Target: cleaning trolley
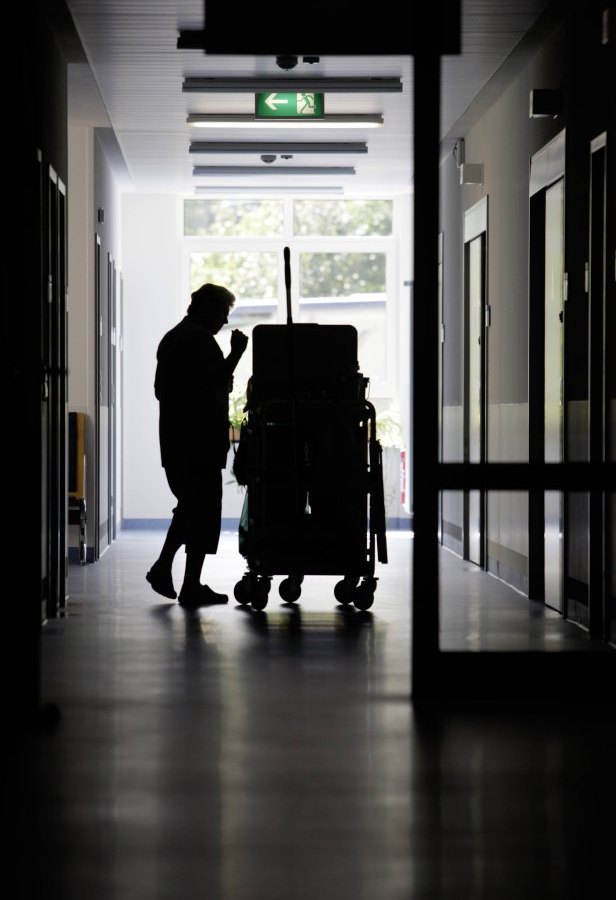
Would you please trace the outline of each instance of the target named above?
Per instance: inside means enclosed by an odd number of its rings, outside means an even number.
[[[247,563],[247,571],[233,589],[237,602],[261,611],[267,605],[273,575],[285,575],[278,588],[283,602],[294,603],[299,599],[305,575],[341,575],[333,590],[338,603],[366,610],[372,606],[376,589],[375,562],[387,563],[387,553],[381,445],[377,439],[375,408],[366,398],[369,381],[359,370],[357,329],[350,325],[294,324],[291,315],[289,248],[284,249],[287,302],[287,325],[257,325],[252,332],[253,368],[247,391],[247,403],[234,465],[236,479],[247,488],[239,531],[239,548]]]

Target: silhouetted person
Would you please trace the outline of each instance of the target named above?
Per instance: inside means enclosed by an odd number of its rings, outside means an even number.
[[[159,431],[161,458],[169,486],[178,501],[159,557],[145,577],[154,589],[163,596],[173,599],[177,596],[172,579],[172,566],[175,554],[183,544],[186,548],[186,563],[183,583],[179,595],[179,604],[189,607],[228,602],[227,595],[214,592],[209,586],[199,583],[206,554],[216,553],[221,529],[222,475],[229,448],[229,395],[233,382],[233,373],[248,343],[248,338],[240,331],[232,330],[230,354],[225,358],[214,336],[226,323],[236,297],[224,287],[207,283],[191,294],[191,303],[184,318],[163,337],[158,347],[155,381],[155,394],[159,402]]]

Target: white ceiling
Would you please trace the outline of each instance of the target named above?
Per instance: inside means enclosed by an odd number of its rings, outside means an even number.
[[[355,57],[321,57],[317,64],[300,63],[291,72],[282,72],[273,57],[209,56],[199,50],[177,50],[178,31],[204,27],[204,0],[67,0],[88,61],[69,65],[69,117],[71,122],[113,128],[125,163],[123,188],[141,192],[166,192],[191,195],[196,184],[214,187],[342,186],[346,194],[408,193],[412,180],[412,58],[387,56]],[[185,123],[188,113],[254,113],[254,95],[246,93],[183,93],[182,86],[185,76],[270,75],[282,76],[394,76],[402,78],[402,93],[326,94],[327,113],[382,113],[385,126],[375,130],[313,132],[307,137],[305,126],[284,132],[236,128],[225,130],[193,129]],[[543,0],[462,0],[462,55],[442,58],[441,136],[455,137],[455,124],[469,125],[468,106],[479,93],[487,105],[505,60],[508,68],[522,65],[531,48],[530,36],[519,42],[548,4]],[[300,154],[287,161],[278,159],[268,167],[256,152],[218,155],[189,154],[189,140],[248,141],[283,139],[289,141],[367,141],[368,153],[359,155]],[[281,176],[272,170],[274,165],[355,166],[356,175]],[[195,164],[234,166],[249,165],[268,168],[268,175],[196,177],[191,173]]]

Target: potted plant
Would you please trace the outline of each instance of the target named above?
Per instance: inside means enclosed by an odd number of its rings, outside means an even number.
[[[383,477],[386,514],[388,521],[397,521],[408,518],[403,506],[403,496],[406,487],[405,483],[404,467],[406,463],[406,454],[402,430],[397,409],[393,406],[377,414],[376,419],[376,436],[382,447]]]
[[[404,445],[402,431],[396,408],[390,407],[390,408],[376,415],[376,436],[380,443],[382,448],[388,447],[402,449]]]
[[[237,443],[239,440],[241,426],[245,419],[246,393],[245,389],[234,389],[229,398],[229,422],[230,430],[229,437],[231,442]]]

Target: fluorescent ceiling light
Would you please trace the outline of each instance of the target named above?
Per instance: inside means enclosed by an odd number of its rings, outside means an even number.
[[[272,176],[289,175],[355,175],[355,167],[315,166],[288,166],[264,164],[260,166],[193,166],[193,175],[200,176],[238,175],[243,176],[266,175]]]
[[[328,128],[375,128],[383,125],[383,117],[379,114],[353,114],[327,115],[319,119],[306,120],[297,118],[291,119],[278,118],[264,119],[257,119],[254,115],[246,114],[206,114],[192,113],[187,118],[187,123],[193,127],[210,128],[259,128],[263,129],[282,128],[294,128],[302,130]]]
[[[288,77],[277,75],[251,77],[186,77],[183,82],[182,91],[187,92],[209,93],[214,92],[242,92],[255,93],[271,91],[329,93],[335,92],[354,93],[402,92],[402,83],[399,77]]]
[[[287,185],[279,187],[251,186],[246,187],[226,185],[224,186],[211,186],[197,185],[194,190],[195,194],[213,196],[227,194],[232,194],[239,197],[243,195],[252,194],[259,194],[274,197],[279,193],[306,194],[340,195],[344,193],[344,189],[339,186],[289,186]]]
[[[296,142],[274,141],[238,141],[192,141],[189,148],[189,153],[215,153],[224,154],[247,153],[301,154],[312,153],[316,154],[323,153],[367,153],[367,144],[363,142]]]

